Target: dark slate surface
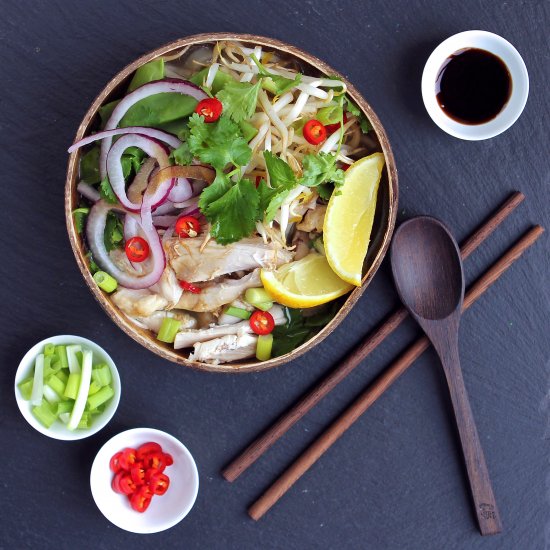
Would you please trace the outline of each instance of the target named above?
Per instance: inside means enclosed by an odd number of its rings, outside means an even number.
[[[245,508],[419,331],[407,323],[319,407],[234,485],[224,482],[218,472],[225,463],[340,358],[397,304],[386,263],[349,318],[317,349],[293,363],[264,374],[237,376],[206,374],[176,367],[144,351],[111,323],[86,288],[74,262],[65,231],[62,199],[68,146],[89,103],[112,76],[133,58],[170,40],[197,32],[229,30],[270,35],[307,49],[348,76],[374,106],[391,137],[400,173],[400,219],[419,213],[441,216],[461,240],[515,188],[524,191],[528,199],[497,233],[468,260],[464,269],[470,282],[535,222],[550,225],[548,144],[549,2],[414,1],[328,2],[164,1],[78,2],[22,0],[4,3],[0,20],[2,215],[1,417],[2,461],[0,548],[240,548],[500,549],[533,550],[544,548],[548,530],[548,361],[550,353],[549,258],[546,234],[465,316],[461,330],[461,352],[465,377],[504,524],[503,535],[481,539],[473,520],[448,399],[438,363],[430,351],[337,443],[260,523],[250,521]],[[474,27],[494,31],[509,39],[524,56],[532,84],[526,111],[511,131],[482,143],[461,142],[440,132],[424,113],[419,89],[422,66],[434,45],[451,34]],[[90,465],[99,447],[116,432],[135,426],[157,427],[176,435],[190,448],[198,463],[202,485],[195,508],[181,524],[159,535],[131,535],[110,524],[94,505],[88,483]],[[68,443],[48,439],[29,428],[15,406],[12,383],[18,361],[31,344],[50,335],[70,332],[94,339],[110,351],[122,373],[123,395],[117,415],[107,429],[85,441]]]

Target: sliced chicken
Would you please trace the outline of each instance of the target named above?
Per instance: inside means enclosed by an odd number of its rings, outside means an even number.
[[[190,330],[182,330],[175,336],[174,348],[179,349],[193,346],[198,343],[204,342],[226,336],[233,335],[252,334],[253,332],[248,321],[244,320],[234,324],[220,325],[214,325],[206,329]],[[284,324],[286,320],[282,306],[274,305],[269,311],[273,317],[276,325],[280,325]]]
[[[326,211],[327,207],[326,205],[318,205],[314,210],[308,210],[304,217],[304,219],[297,225],[297,229],[306,232],[317,232],[319,233],[323,231],[323,224]]]
[[[166,267],[159,281],[148,289],[151,291],[160,294],[168,303],[168,308],[170,309],[176,306],[180,299],[183,293],[183,290],[180,286],[177,278],[174,272],[170,267]]]
[[[201,291],[198,295],[188,292],[184,292],[176,306],[179,309],[183,309],[198,312],[212,311],[235,300],[244,292],[249,288],[261,286],[261,282],[258,268],[251,273],[240,279],[235,279],[225,278],[218,282],[209,283],[201,287]]]
[[[130,317],[139,327],[148,329],[158,334],[163,320],[167,317],[173,318],[179,320],[181,323],[180,329],[192,329],[196,328],[198,324],[196,318],[186,312],[175,310],[169,311],[157,311],[147,317]]]
[[[206,342],[198,343],[194,346],[194,350],[189,356],[190,360],[214,364],[235,361],[252,357],[255,355],[257,340],[257,336],[253,336],[249,334],[243,334],[241,335],[229,335],[214,339]]]
[[[164,246],[169,263],[176,273],[178,279],[193,282],[209,281],[224,275],[242,270],[247,271],[260,267],[271,269],[288,262],[292,259],[292,253],[286,250],[278,248],[273,244],[265,244],[260,236],[241,240],[237,242],[224,246],[210,240],[202,249],[203,239],[184,239],[172,238],[167,240]]]
[[[131,317],[148,317],[157,311],[164,310],[168,305],[168,301],[162,296],[147,289],[138,290],[128,289],[124,287],[119,287],[117,291],[111,295],[112,300],[116,306],[122,310],[123,312]]]

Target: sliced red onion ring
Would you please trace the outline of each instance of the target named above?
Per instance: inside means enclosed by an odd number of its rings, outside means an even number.
[[[92,207],[87,221],[86,232],[89,246],[95,262],[104,270],[116,279],[120,285],[133,289],[141,289],[148,288],[159,280],[165,268],[166,261],[162,245],[159,236],[152,223],[151,217],[145,212],[141,218],[127,212],[126,217],[133,217],[142,230],[149,245],[152,262],[152,270],[147,274],[139,277],[131,275],[123,271],[115,265],[105,247],[104,240],[104,231],[108,212],[113,209],[122,213],[121,209],[108,204],[101,199]]]
[[[196,197],[192,197],[185,201],[177,203],[174,203],[173,207],[180,208],[197,207],[199,200],[199,196],[194,196]]]
[[[110,183],[114,192],[122,205],[128,210],[134,212],[140,211],[142,204],[131,202],[126,193],[125,182],[121,162],[121,158],[124,152],[128,147],[135,146],[141,149],[151,157],[155,158],[161,169],[166,168],[170,166],[169,158],[162,146],[150,138],[135,134],[121,136],[110,150],[107,160],[107,172]],[[147,190],[143,200],[152,208],[162,203],[168,195],[174,183],[174,179],[162,179],[151,191]]]
[[[165,215],[172,214],[177,211],[174,204],[171,201],[167,200],[159,206],[154,210],[154,214],[157,215]]]
[[[124,236],[124,240],[127,241],[133,237],[138,236],[140,227],[135,217],[129,215],[125,216],[123,230]]]
[[[193,188],[190,182],[185,178],[177,178],[177,183],[173,187],[168,196],[168,200],[177,203],[184,201],[190,198],[193,194]]]
[[[134,127],[117,128],[110,130],[102,131],[84,138],[74,143],[68,150],[69,154],[81,147],[98,140],[113,137],[117,135],[130,134],[138,134],[162,141],[174,148],[179,147],[182,143],[178,138],[171,134],[160,130],[148,127]]]
[[[117,127],[123,117],[130,108],[139,101],[147,97],[161,93],[179,93],[183,95],[191,96],[199,101],[208,97],[206,93],[197,86],[187,81],[178,79],[166,79],[148,83],[141,86],[124,97],[115,108],[105,126],[106,131],[114,129]],[[101,143],[100,164],[100,169],[101,177],[104,178],[107,173],[107,159],[112,143],[112,137],[105,137]]]
[[[175,215],[162,215],[158,216],[153,216],[153,224],[157,227],[163,228],[167,228],[174,224],[177,220],[179,216]]]
[[[88,184],[84,182],[80,182],[77,186],[77,191],[83,196],[89,200],[93,202],[97,202],[101,197],[99,192],[95,188]]]

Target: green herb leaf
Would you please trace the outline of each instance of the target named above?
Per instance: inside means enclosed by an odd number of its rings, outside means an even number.
[[[230,163],[236,166],[245,166],[250,160],[252,151],[243,137],[239,126],[224,115],[215,123],[205,123],[204,118],[195,113],[189,120],[189,126],[191,133],[188,141],[191,152],[203,162],[212,165],[217,171],[222,171]]]
[[[209,205],[217,200],[225,194],[231,187],[231,182],[228,176],[222,172],[217,171],[214,181],[209,186],[205,187],[200,196],[198,205],[205,216]]]
[[[99,266],[96,264],[93,258],[91,251],[90,251],[86,254],[86,258],[88,259],[89,268],[92,275],[96,273],[96,272],[100,270]]]
[[[164,61],[162,58],[154,60],[143,65],[137,69],[128,87],[128,92],[131,92],[137,88],[149,82],[163,79],[165,76]]]
[[[260,82],[253,84],[245,82],[239,82],[232,80],[224,85],[224,88],[215,95],[223,104],[224,113],[236,122],[251,118],[255,111],[258,98],[258,94],[261,84]]]
[[[189,142],[185,141],[177,148],[172,151],[169,158],[173,163],[180,165],[186,166],[191,164],[193,160],[193,154],[190,149]]]
[[[86,218],[89,213],[90,209],[85,207],[81,207],[76,209],[72,212],[74,219],[76,229],[79,234],[83,233]]]
[[[212,225],[210,232],[219,244],[230,244],[250,235],[255,230],[259,201],[259,196],[254,185],[250,180],[242,179],[231,187],[224,195],[208,205],[203,212]]]
[[[331,183],[322,183],[316,188],[320,198],[324,200],[329,200],[334,190],[334,185]]]
[[[290,79],[270,72],[261,63],[253,53],[252,58],[259,70],[259,75],[262,79],[262,87],[277,96],[285,93],[299,84],[302,78],[302,74],[297,73],[294,79]]]
[[[367,118],[360,110],[350,99],[347,95],[345,98],[346,110],[352,114],[359,118],[360,127],[363,133],[367,133],[372,130],[372,126]]]
[[[286,162],[269,151],[265,150],[263,153],[267,169],[269,173],[271,186],[275,188],[282,187],[292,188],[297,185],[295,174]]]
[[[318,110],[315,117],[318,121],[325,125],[329,125],[339,123],[343,118],[343,113],[341,105],[334,105],[332,106],[324,107]]]
[[[341,186],[344,182],[344,171],[335,167],[336,155],[329,153],[321,153],[315,154],[310,154],[306,155],[303,160],[303,175],[299,182],[303,185],[310,187],[314,187],[327,182],[332,182],[336,186]]]
[[[104,233],[104,241],[107,251],[110,251],[119,247],[123,240],[123,226],[121,220],[113,212],[109,212],[107,216],[105,228]]]
[[[228,74],[224,72],[219,70],[217,71],[210,89],[206,88],[204,84],[206,78],[210,67],[206,67],[191,77],[189,80],[196,85],[202,87],[207,93],[209,92],[214,95],[220,91],[230,82],[234,81],[233,77]]]
[[[113,190],[109,181],[107,177],[100,182],[99,189],[100,195],[102,199],[111,204],[115,204],[119,201]]]
[[[80,162],[80,179],[86,183],[93,185],[100,183],[101,180],[99,170],[99,164],[100,148],[96,145],[83,155]]]
[[[313,336],[333,318],[341,306],[343,300],[337,300],[320,308],[318,312],[313,315],[304,316],[302,310],[284,307],[284,311],[287,322],[283,325],[277,326],[273,331],[274,340],[273,344],[272,355],[275,357],[289,353],[309,339]]]
[[[361,116],[361,112],[360,110],[346,94],[345,99],[345,110],[355,116],[359,117]]]

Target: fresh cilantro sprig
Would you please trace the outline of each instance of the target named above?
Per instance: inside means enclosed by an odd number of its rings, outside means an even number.
[[[222,90],[217,93],[216,97],[222,102],[224,113],[236,122],[251,118],[255,112],[258,99],[258,95],[261,85],[260,80],[256,84],[252,84],[245,82],[238,82],[233,80],[227,82]]]
[[[209,164],[218,171],[223,171],[227,165],[244,166],[251,160],[252,152],[243,136],[241,130],[237,124],[224,115],[215,123],[205,123],[203,117],[195,113],[189,120],[190,135],[188,140],[190,152],[204,163]]]
[[[363,133],[367,133],[372,130],[372,126],[369,121],[365,116],[360,110],[346,94],[345,99],[346,110],[355,116],[359,119],[360,127]]]
[[[343,185],[344,181],[344,171],[336,167],[336,155],[332,153],[325,153],[321,152],[317,154],[309,154],[304,156],[303,163],[303,175],[299,182],[306,187],[316,187],[327,182],[331,182],[337,187]]]

